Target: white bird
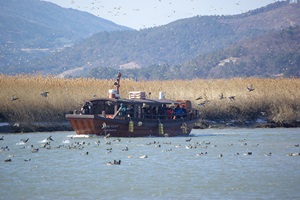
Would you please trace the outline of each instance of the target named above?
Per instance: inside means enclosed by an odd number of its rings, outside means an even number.
[[[32,148],[32,153],[37,153],[39,150],[39,148]]]
[[[11,101],[15,101],[19,99],[18,97],[13,96],[12,98],[11,96]]]
[[[143,159],[145,158],[148,158],[148,156],[146,155],[144,155],[142,156],[139,157]]]

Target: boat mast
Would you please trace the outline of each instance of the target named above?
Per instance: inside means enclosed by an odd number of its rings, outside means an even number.
[[[120,98],[119,90],[120,86],[120,82],[121,74],[119,70],[117,77],[117,82],[114,83],[114,84],[116,87],[117,93],[116,98]]]

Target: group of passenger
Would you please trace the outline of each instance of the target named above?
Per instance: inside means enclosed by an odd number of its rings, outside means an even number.
[[[138,110],[134,111],[134,105],[131,105],[121,104],[118,109],[118,115],[121,116],[134,117],[134,113],[137,112],[139,117],[151,119],[176,119],[185,118],[189,115],[184,105],[181,105],[177,104],[176,107],[172,106],[168,106],[165,104],[160,105],[162,106],[151,106],[144,104],[143,105],[139,111]],[[90,102],[85,102],[82,108],[81,109],[81,113],[84,114],[91,114],[92,108],[91,109],[92,106]]]
[[[129,107],[126,105],[121,104],[119,108],[120,109],[119,114],[119,116],[126,116],[133,117],[134,113],[134,107],[135,106],[131,105]]]
[[[183,104],[181,108],[179,104],[173,109],[172,108],[168,108],[167,113],[167,118],[170,119],[180,119],[181,117],[185,118],[187,115],[187,111],[184,105]]]
[[[174,108],[172,107],[167,107],[166,104],[162,104],[162,105],[158,107],[156,106],[147,106],[145,105],[142,107],[143,109],[144,118],[150,118],[157,119],[155,118],[164,119],[179,119],[183,117],[184,119],[187,115],[187,111],[184,106],[183,104],[181,108],[179,104]]]

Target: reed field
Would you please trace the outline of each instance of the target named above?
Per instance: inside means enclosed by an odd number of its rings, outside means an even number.
[[[159,92],[164,91],[166,99],[187,99],[191,100],[195,108],[199,110],[203,120],[214,120],[225,121],[236,120],[241,122],[249,120],[265,119],[270,122],[281,123],[294,123],[300,121],[300,79],[288,79],[284,78],[272,79],[250,78],[217,79],[209,80],[198,79],[192,80],[152,81],[135,81],[121,78],[120,96],[127,99],[129,91],[145,91],[148,98],[158,98]],[[33,76],[24,75],[12,76],[0,75],[0,121],[5,122],[21,122],[25,123],[40,122],[56,122],[65,121],[65,113],[72,113],[75,109],[79,110],[84,102],[94,97],[108,97],[108,89],[115,89],[114,84],[115,80],[102,80],[82,78],[70,79],[65,79],[53,77]],[[41,95],[42,92],[48,92],[46,96]],[[247,87],[254,90],[250,92]]]

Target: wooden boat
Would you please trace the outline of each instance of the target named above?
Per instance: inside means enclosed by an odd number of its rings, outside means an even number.
[[[69,121],[72,127],[78,135],[87,135],[91,134],[115,137],[133,137],[156,136],[185,136],[189,135],[194,125],[199,119],[199,114],[192,106],[191,101],[187,100],[165,100],[162,91],[159,99],[152,99],[146,98],[145,92],[137,91],[129,92],[129,98],[120,98],[119,91],[121,74],[119,71],[117,81],[115,83],[116,89],[109,90],[109,98],[95,98],[85,103],[80,111],[75,110],[72,114],[67,114],[66,117]]]

